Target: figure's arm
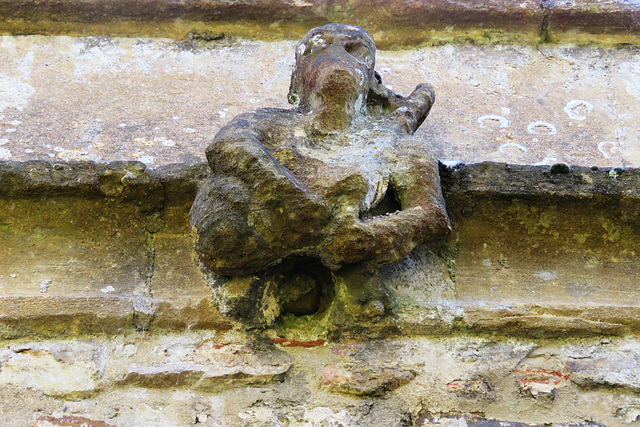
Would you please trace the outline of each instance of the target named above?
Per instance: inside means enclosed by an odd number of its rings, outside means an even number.
[[[416,88],[409,96],[398,101],[399,108],[395,110],[394,115],[403,121],[409,133],[413,134],[423,122],[429,113],[435,101],[435,92],[433,88],[430,84],[424,83],[417,86]]]
[[[236,182],[236,190],[228,186],[224,202],[211,206],[220,206],[219,220],[209,219],[205,230],[199,228],[198,233],[203,235],[202,241],[223,247],[226,243],[222,237],[233,235],[235,248],[201,248],[200,252],[210,251],[209,259],[217,259],[216,264],[234,266],[223,274],[249,274],[273,261],[283,257],[295,250],[318,243],[321,230],[328,218],[328,208],[317,196],[307,189],[281,164],[273,158],[262,142],[264,131],[248,114],[235,119],[221,130],[206,151],[207,158],[212,169],[212,179],[227,183],[230,179]],[[234,226],[234,231],[227,228]],[[212,181],[211,187],[217,185]]]
[[[344,209],[340,221],[341,225],[328,248],[337,261],[351,263],[369,259],[379,263],[394,262],[404,257],[416,246],[444,238],[451,230],[449,221],[441,191],[437,162],[431,155],[419,152],[410,144],[398,146],[399,160],[390,180],[390,186],[396,195],[401,209],[395,212],[365,221],[358,220],[357,209]]]

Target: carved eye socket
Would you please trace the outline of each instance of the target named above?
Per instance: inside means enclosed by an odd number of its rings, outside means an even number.
[[[372,56],[371,52],[367,46],[359,42],[351,42],[346,44],[345,45],[345,50],[351,55],[361,61],[369,65],[372,63]]]

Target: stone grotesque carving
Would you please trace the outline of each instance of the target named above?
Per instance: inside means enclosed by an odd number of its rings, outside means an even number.
[[[434,101],[434,91],[429,84],[421,84],[406,98],[387,90],[375,69],[375,44],[367,33],[359,27],[334,24],[311,29],[297,45],[295,65],[288,97],[293,109],[266,108],[240,115],[220,130],[205,152],[212,172],[200,188],[190,214],[196,249],[203,264],[217,274],[236,277],[231,281],[244,297],[237,300],[235,316],[249,318],[256,307],[266,310],[265,294],[273,295],[272,318],[282,310],[297,314],[307,314],[326,309],[339,294],[347,299],[339,305],[354,319],[380,319],[391,307],[391,302],[376,273],[380,265],[400,260],[418,245],[444,238],[450,229],[440,187],[437,163],[428,142],[412,135],[428,114]],[[335,286],[343,286],[344,292],[335,291]]]

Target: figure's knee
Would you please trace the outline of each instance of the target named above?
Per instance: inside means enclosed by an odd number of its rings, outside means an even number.
[[[250,274],[267,264],[274,259],[273,254],[267,244],[249,223],[248,217],[250,196],[239,181],[229,178],[209,177],[202,185],[191,208],[190,215],[191,230],[195,240],[196,251],[206,267],[219,274],[226,275],[239,275]]]

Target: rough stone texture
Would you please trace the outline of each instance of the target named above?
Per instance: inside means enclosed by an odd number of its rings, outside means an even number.
[[[297,45],[288,98],[292,109],[263,108],[237,116],[220,130],[205,152],[212,171],[198,191],[189,215],[196,250],[203,264],[214,273],[233,277],[220,289],[221,307],[234,306],[227,315],[252,325],[271,324],[279,311],[299,315],[309,315],[326,311],[338,328],[347,328],[352,321],[379,319],[389,314],[391,303],[378,273],[379,266],[399,261],[417,246],[442,240],[451,230],[440,186],[438,165],[429,142],[413,135],[427,117],[435,98],[433,89],[428,83],[420,83],[408,97],[397,95],[382,84],[375,68],[375,44],[363,28],[337,24],[328,24],[310,30]],[[239,283],[247,291],[238,294]]]
[[[466,425],[520,425],[622,426],[636,421],[640,400],[637,393],[636,363],[638,342],[637,338],[560,341],[503,340],[463,336],[433,339],[404,338],[328,344],[310,348],[273,344],[252,334],[191,332],[164,336],[136,334],[88,341],[29,342],[1,347],[3,383],[0,389],[0,421],[3,425],[68,426],[192,425],[229,426],[293,426]],[[247,382],[243,376],[229,377],[224,387],[205,389],[190,388],[181,382],[171,383],[168,376],[154,386],[122,382],[133,362],[139,367],[198,364],[206,370],[229,363],[239,363],[249,369],[276,363],[292,364],[287,374],[269,382]],[[352,372],[367,372],[372,383],[385,378],[406,378],[408,371],[413,379],[398,388],[387,387],[382,396],[358,396],[328,392],[323,385],[323,367],[349,367]],[[51,394],[46,388],[22,387],[15,382],[3,382],[9,375],[4,369],[13,360],[6,357],[10,352],[15,357],[51,355],[56,363],[33,364],[37,369],[16,374],[16,379],[55,377],[68,383],[64,394]],[[72,371],[61,371],[59,365],[75,366],[88,362],[95,369],[92,379],[98,385],[90,395],[80,398],[87,388]],[[363,378],[355,375],[343,378],[342,386],[357,389],[363,385]],[[69,399],[71,388],[81,394]]]
[[[105,357],[101,348],[90,343],[70,343],[44,345],[40,343],[33,343],[11,346],[3,348],[0,354],[0,384],[4,387],[22,388],[35,390],[49,396],[60,398],[78,399],[94,394],[98,388],[98,380],[104,367]]]
[[[285,108],[295,44],[288,42],[237,42],[231,44],[187,47],[176,41],[157,39],[76,38],[31,36],[1,38],[0,92],[0,160],[141,160],[153,168],[173,163],[204,161],[204,150],[218,130],[234,116],[264,106]],[[636,106],[640,93],[637,87],[640,60],[636,48],[606,49],[566,45],[530,47],[516,46],[446,46],[404,51],[377,53],[377,67],[385,84],[391,84],[394,91],[409,94],[417,82],[428,81],[433,85],[439,98],[417,135],[433,141],[438,159],[445,161],[477,162],[486,160],[525,164],[565,162],[573,166],[640,166]]]
[[[548,167],[529,168],[523,176],[517,172],[523,168],[515,166],[482,164],[448,171],[461,180],[449,188],[447,178],[443,179],[448,207],[453,218],[455,233],[452,244],[455,264],[450,266],[450,273],[455,275],[456,295],[464,313],[464,323],[472,329],[520,334],[536,334],[549,327],[559,334],[622,334],[628,327],[635,328],[636,297],[638,239],[637,232],[638,217],[635,170],[617,169],[572,168],[571,172],[553,175]],[[466,198],[467,191],[483,195],[472,202]],[[622,307],[630,313],[628,317],[617,315]],[[527,184],[519,180],[528,174]],[[464,183],[466,179],[475,184],[468,186]],[[493,189],[501,187],[499,196]]]
[[[415,372],[407,371],[398,366],[361,366],[354,364],[344,364],[340,365],[330,365],[325,367],[321,372],[321,386],[330,391],[355,395],[358,396],[382,396],[411,381],[415,376]]]
[[[627,334],[640,330],[637,284],[637,171],[640,142],[637,126],[638,54],[634,46],[611,49],[569,46],[446,46],[377,54],[382,78],[404,94],[418,81],[431,81],[440,95],[423,131],[436,144],[438,157],[460,173],[447,191],[459,239],[444,247],[422,247],[382,273],[391,283],[398,317],[395,329],[356,331],[343,342],[329,342],[301,315],[270,333],[277,350],[280,373],[263,378],[244,375],[271,367],[273,348],[262,339],[244,338],[233,332],[214,334],[197,328],[225,329],[232,326],[212,310],[207,279],[192,262],[186,216],[196,189],[208,171],[201,152],[228,118],[266,104],[284,108],[293,44],[236,41],[196,24],[203,31],[183,42],[144,39],[4,37],[0,46],[0,160],[51,159],[56,164],[2,165],[0,180],[0,269],[2,338],[86,334],[85,339],[38,342],[4,341],[0,353],[0,425],[166,425],[261,426],[497,425],[627,426],[640,421],[637,338],[588,338],[600,334]],[[613,43],[635,42],[633,2],[597,2],[601,10],[628,9],[599,17],[595,27],[567,15],[591,8],[593,2],[548,2],[542,38]],[[131,367],[212,366],[195,357],[198,345],[209,349],[218,367],[220,350],[241,348],[241,355],[224,360],[245,374],[224,379],[224,386],[201,390],[187,386],[160,388],[121,384]],[[415,373],[415,379],[381,397],[358,397],[322,390],[320,374],[324,366],[396,366]],[[108,244],[108,257],[119,264],[111,269],[123,286],[100,287],[73,265],[110,270],[89,255],[100,240]],[[142,160],[155,169],[129,164],[122,166],[69,165],[65,160],[89,158],[100,160]],[[111,250],[123,241],[84,218],[97,211],[128,244],[124,253]],[[466,37],[479,42],[483,37],[457,25],[448,33],[433,33],[431,41]],[[483,159],[509,163],[456,167],[454,161],[475,162]],[[520,233],[521,243],[508,238],[496,219]],[[307,31],[282,23],[273,33]],[[30,261],[36,254],[59,263],[46,265]],[[484,41],[518,37],[495,31]],[[157,336],[159,328],[178,329],[180,334]],[[7,253],[24,271],[12,274]],[[147,30],[123,22],[123,33]],[[513,164],[545,164],[539,169],[523,169]],[[624,32],[610,23],[620,16]],[[62,29],[44,23],[37,31]],[[64,218],[73,203],[80,212]],[[411,335],[398,340],[388,336],[400,332]],[[455,337],[419,338],[454,332]],[[117,171],[103,185],[106,170]],[[82,235],[83,241],[69,239],[67,233]],[[187,168],[170,165],[175,162],[191,162]],[[560,259],[574,266],[569,275]],[[562,243],[569,251],[557,258]],[[598,172],[578,167],[596,165]],[[61,289],[71,284],[72,296]]]
[[[214,1],[208,2],[196,1],[185,3],[153,0],[108,2],[67,0],[60,2],[44,2],[35,7],[27,3],[17,6],[16,0],[3,0],[0,4],[0,31],[13,34],[70,34],[138,36],[143,35],[185,38],[189,32],[197,32],[199,38],[219,39],[226,35],[256,38],[299,38],[310,28],[330,22],[358,25],[366,28],[382,46],[401,46],[452,41],[507,42],[511,41],[532,42],[538,40],[543,14],[538,1],[495,0],[480,3],[451,1],[438,1],[418,2],[399,0],[357,1],[335,0],[310,2],[282,0],[257,0],[238,2]]]
[[[578,1],[572,0],[542,0],[541,5],[546,18],[543,24],[543,31],[550,40],[559,41],[569,39],[576,42],[592,42],[601,36],[600,40],[609,38],[623,42],[624,38],[628,38],[627,43],[633,43],[633,35],[637,34],[640,21],[640,5],[636,2],[613,0],[582,0]]]
[[[285,0],[255,0],[239,2],[217,1],[193,1],[188,3],[163,0],[80,1],[76,0],[45,1],[36,5],[15,0],[3,0],[0,4],[0,31],[10,34],[50,34],[171,37],[195,40],[218,40],[230,35],[258,39],[299,38],[311,27],[332,22],[362,26],[373,35],[378,45],[388,47],[451,43],[529,43],[554,41],[614,43],[637,43],[639,6],[636,2],[620,0],[592,0],[588,1],[556,0],[494,0],[481,2],[448,0],[432,1],[388,0],[327,0],[310,2]]]
[[[551,174],[550,168],[485,163],[441,169],[447,203],[454,222],[454,234],[446,245],[422,246],[396,264],[384,267],[380,273],[393,298],[395,315],[386,322],[368,325],[365,333],[435,335],[463,329],[494,333],[545,336],[621,334],[640,330],[639,310],[636,306],[637,244],[637,169],[573,168],[568,173]],[[121,177],[108,193],[97,184],[68,186],[75,181],[61,179],[53,165],[44,163],[4,163],[0,177],[3,209],[1,233],[4,268],[0,272],[2,315],[2,334],[4,338],[31,336],[59,336],[80,333],[116,333],[120,330],[143,329],[160,330],[227,329],[233,326],[214,309],[211,286],[219,286],[220,277],[205,276],[195,262],[186,217],[198,185],[206,175],[206,165],[172,166],[144,172],[155,178],[138,185],[134,194],[147,195],[133,203],[122,198],[128,191]],[[303,342],[326,338],[327,318],[289,314],[277,326],[287,338]],[[126,175],[119,165],[83,163],[59,163],[66,175],[80,177],[77,182],[98,183],[106,177]],[[50,262],[34,264],[31,260],[39,254]],[[90,270],[105,272],[101,276],[87,275]],[[59,268],[79,264],[84,268]],[[149,206],[161,207],[151,214]],[[500,218],[502,227],[492,226]],[[41,198],[46,191],[54,196]],[[356,337],[364,331],[353,331]]]
[[[166,199],[159,175],[141,163],[92,164],[87,162],[49,164],[42,162],[20,164],[4,162],[0,167],[0,255],[0,325],[0,334],[5,338],[34,335],[58,336],[73,333],[116,333],[124,329],[153,327],[164,329],[228,328],[212,305],[210,289],[193,260],[195,256],[188,236],[187,213],[196,189],[185,193],[183,187],[189,187],[189,179],[183,180],[172,196]],[[165,170],[166,186],[171,189],[175,179],[170,170]],[[189,204],[180,210],[185,194]],[[196,170],[190,179],[199,176]]]

